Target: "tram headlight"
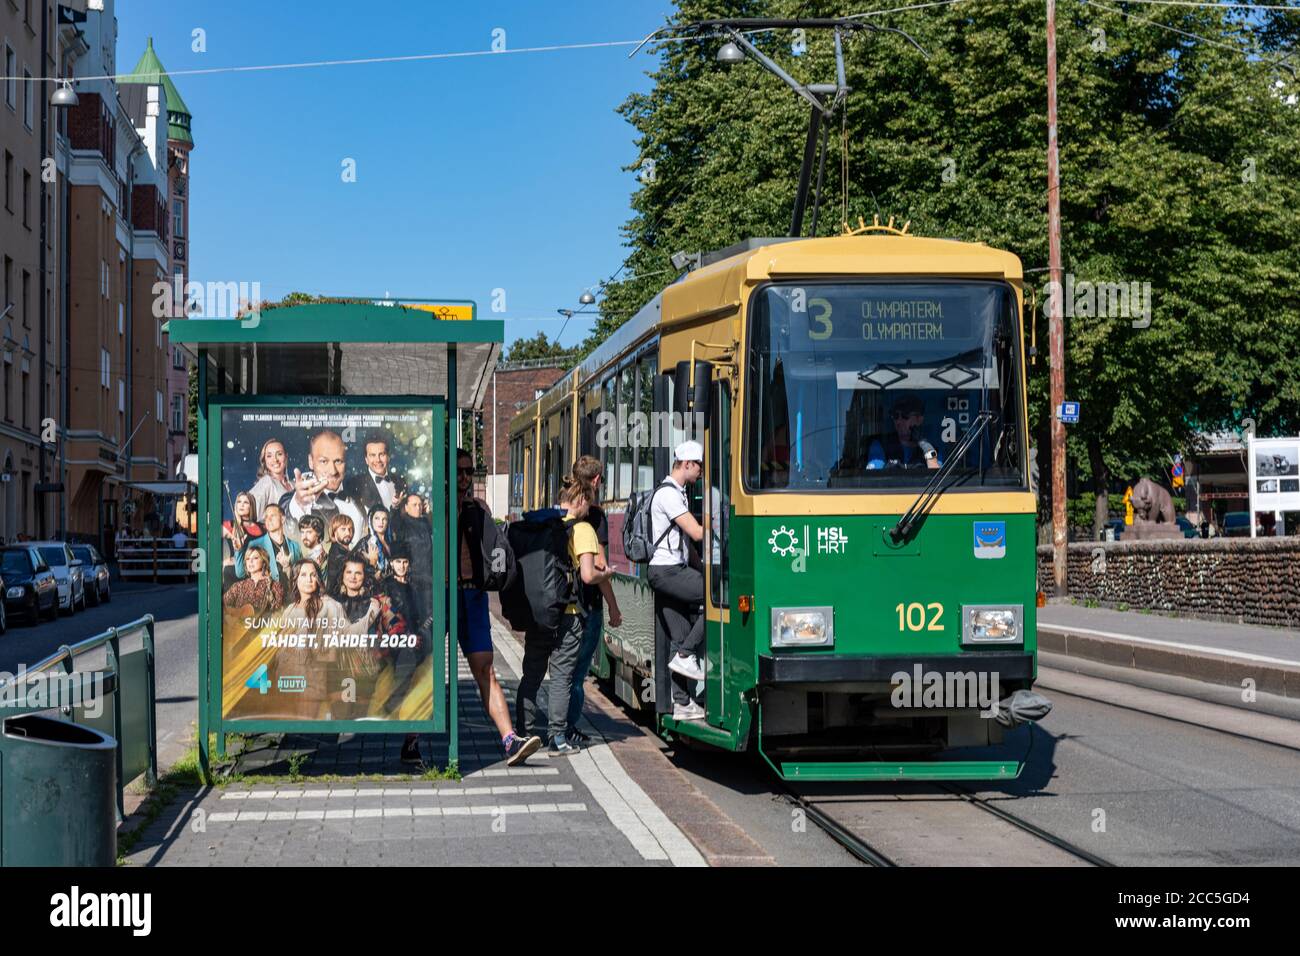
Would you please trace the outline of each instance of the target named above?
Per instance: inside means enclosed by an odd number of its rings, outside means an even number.
[[[1004,644],[1023,643],[1023,630],[1022,626],[1023,612],[1021,606],[964,605],[963,610],[963,643],[999,643]]]
[[[773,608],[771,612],[771,647],[830,646],[834,644],[832,607],[805,607],[801,608]]]

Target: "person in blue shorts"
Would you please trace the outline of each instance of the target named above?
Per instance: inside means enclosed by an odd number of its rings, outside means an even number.
[[[481,547],[479,540],[471,540],[475,527],[482,528],[481,521],[492,521],[487,503],[473,496],[473,465],[471,456],[462,450],[457,458],[457,483],[461,504],[458,526],[460,539],[459,558],[459,599],[458,640],[478,688],[486,711],[500,733],[508,764],[516,765],[541,748],[541,737],[516,734],[512,724],[508,704],[494,671],[494,654],[487,592],[473,586],[473,551]],[[482,513],[476,522],[473,509],[481,509]]]

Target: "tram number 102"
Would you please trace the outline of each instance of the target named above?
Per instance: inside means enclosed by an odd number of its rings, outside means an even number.
[[[925,604],[915,602],[906,604],[900,603],[895,607],[899,617],[899,631],[944,631],[944,626],[941,622],[943,611],[943,607],[941,603],[936,602]]]

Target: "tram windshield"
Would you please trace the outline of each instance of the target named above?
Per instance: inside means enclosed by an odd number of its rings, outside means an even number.
[[[889,282],[787,283],[760,288],[751,301],[752,342],[748,373],[746,485],[753,490],[915,490],[926,484],[984,410],[992,414],[988,426],[954,466],[948,487],[1025,487],[1015,296],[1005,283],[949,281]]]

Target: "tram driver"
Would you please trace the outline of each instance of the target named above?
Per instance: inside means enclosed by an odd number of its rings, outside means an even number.
[[[891,412],[894,431],[874,438],[869,447],[866,468],[872,470],[888,468],[921,469],[938,469],[942,463],[936,448],[922,436],[925,415],[924,404],[916,395],[904,394],[894,402]]]

